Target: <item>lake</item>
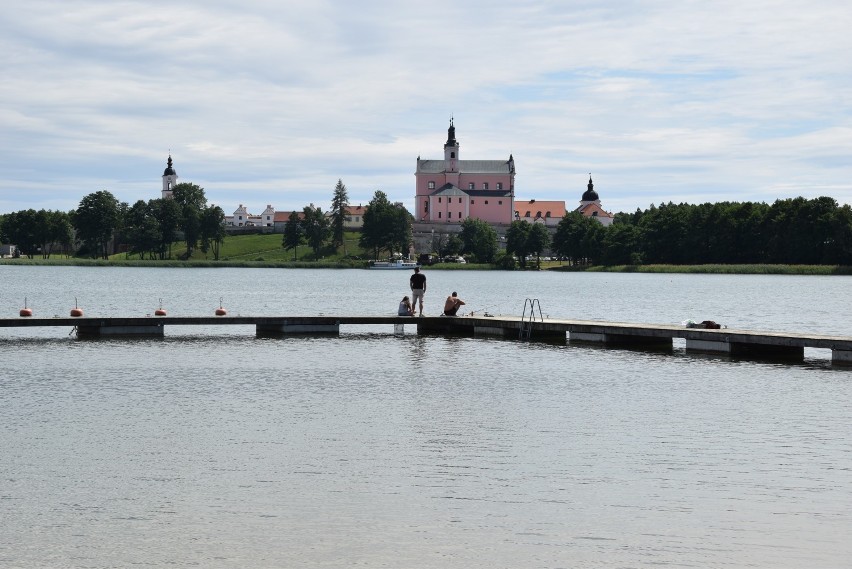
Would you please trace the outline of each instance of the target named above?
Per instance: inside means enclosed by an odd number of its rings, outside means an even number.
[[[852,556],[852,370],[831,366],[828,351],[806,350],[805,363],[792,365],[686,354],[681,344],[666,353],[492,339],[419,337],[407,326],[402,336],[384,327],[343,327],[340,337],[256,339],[253,326],[167,328],[165,338],[78,341],[65,329],[0,329],[0,567],[417,567],[421,568],[725,566],[736,567],[849,567]],[[456,289],[469,310],[520,316],[526,298],[536,298],[549,317],[670,324],[709,318],[733,328],[852,335],[851,277],[444,271],[427,269],[426,313],[439,314],[445,296]],[[220,303],[234,315],[393,314],[408,285],[406,271],[259,269],[181,269],[0,266],[0,315],[15,318],[25,299],[38,316],[66,315],[76,302],[89,317],[150,315],[161,303],[172,315],[211,315]]]

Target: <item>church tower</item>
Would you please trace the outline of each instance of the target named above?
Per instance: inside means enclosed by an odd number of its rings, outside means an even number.
[[[167,167],[164,171],[162,178],[162,198],[172,198],[174,188],[177,183],[178,175],[174,169],[171,155],[169,155],[167,162]]]
[[[451,119],[449,128],[448,129],[448,139],[444,146],[445,158],[445,171],[448,173],[458,173],[459,148],[459,144],[455,137],[455,128],[453,124],[453,119]]]

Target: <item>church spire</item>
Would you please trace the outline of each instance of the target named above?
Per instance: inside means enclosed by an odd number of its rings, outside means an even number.
[[[458,146],[458,143],[455,137],[455,128],[453,123],[453,119],[451,116],[450,125],[448,131],[448,138],[445,144],[445,148],[451,146]]]

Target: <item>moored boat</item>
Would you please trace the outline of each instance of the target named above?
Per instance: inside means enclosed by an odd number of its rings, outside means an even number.
[[[408,269],[410,270],[420,266],[419,264],[413,261],[399,260],[393,261],[371,261],[368,268],[373,269]]]

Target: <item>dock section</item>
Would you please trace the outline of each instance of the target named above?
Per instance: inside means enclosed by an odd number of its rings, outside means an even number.
[[[419,317],[387,316],[181,316],[147,317],[108,317],[0,318],[0,328],[43,327],[71,328],[79,338],[120,337],[163,337],[166,326],[223,326],[234,325],[255,326],[256,336],[317,335],[335,335],[340,333],[341,326],[360,325],[388,325],[399,331],[407,325],[416,329],[418,334],[493,337],[564,343],[567,339],[571,344],[591,343],[606,346],[648,349],[671,349],[674,338],[685,339],[686,351],[724,354],[737,357],[803,360],[805,348],[829,349],[833,363],[852,366],[852,337],[727,329],[704,329],[670,325],[555,319],[533,320],[507,316]]]

